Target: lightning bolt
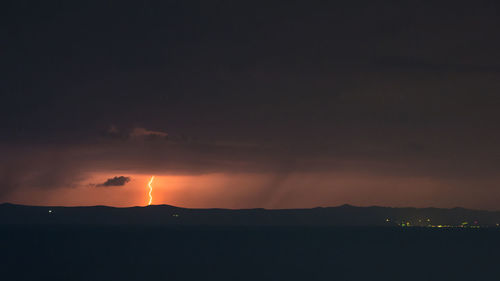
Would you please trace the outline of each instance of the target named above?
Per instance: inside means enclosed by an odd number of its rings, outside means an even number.
[[[151,205],[153,197],[152,198],[152,193],[153,187],[151,185],[154,179],[154,177],[153,175],[149,181],[148,185],[149,189],[149,201],[148,206]]]

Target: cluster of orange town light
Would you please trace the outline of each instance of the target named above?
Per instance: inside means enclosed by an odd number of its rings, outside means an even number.
[[[478,221],[474,221],[471,225],[469,222],[465,221],[458,225],[442,224],[433,224],[432,225],[430,217],[426,219],[418,219],[418,223],[414,223],[408,220],[400,220],[398,223],[398,220],[395,220],[393,225],[396,225],[402,227],[419,227],[440,228],[481,228],[481,226]],[[499,222],[494,225],[486,225],[486,227],[500,227],[500,226]],[[385,222],[389,223],[394,221],[390,219],[390,218],[385,218]]]

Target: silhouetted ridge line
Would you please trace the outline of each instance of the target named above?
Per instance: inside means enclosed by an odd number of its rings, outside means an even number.
[[[496,227],[500,222],[500,212],[472,210],[461,208],[446,209],[434,208],[413,208],[369,207],[357,207],[349,205],[344,205],[336,207],[322,207],[307,209],[195,209],[182,208],[168,205],[153,205],[145,207],[126,207],[122,208],[103,206],[73,207],[47,206],[31,206],[5,203],[0,205],[0,224],[64,224],[129,225],[247,225],[280,226],[292,225],[315,226],[393,226],[406,227],[410,226],[433,227]]]

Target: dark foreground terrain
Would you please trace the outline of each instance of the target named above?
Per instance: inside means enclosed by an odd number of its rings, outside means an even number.
[[[0,229],[0,265],[2,280],[187,280],[500,280],[500,230],[495,228],[481,229],[436,229],[426,228],[299,226],[290,227],[254,226],[130,226],[2,225]]]

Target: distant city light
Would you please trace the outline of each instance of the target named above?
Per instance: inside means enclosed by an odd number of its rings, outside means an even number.
[[[500,223],[488,224],[481,225],[478,221],[474,221],[471,225],[468,221],[464,221],[458,224],[433,224],[429,222],[432,220],[429,218],[423,220],[421,219],[399,219],[397,218],[393,220],[397,226],[402,227],[413,227],[442,228],[477,228],[475,229],[486,227],[500,227]],[[392,220],[386,217],[385,222],[389,222]],[[427,221],[428,223],[424,224],[423,221]]]

